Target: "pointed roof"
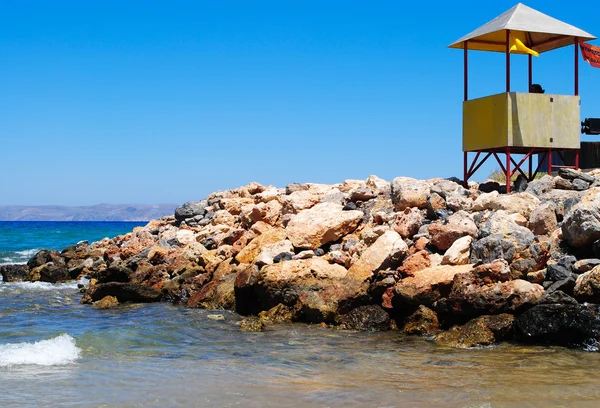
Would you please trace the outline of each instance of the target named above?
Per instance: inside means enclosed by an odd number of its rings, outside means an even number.
[[[528,47],[540,53],[574,44],[575,38],[578,38],[580,42],[596,39],[594,36],[578,28],[558,20],[531,8],[520,3],[509,10],[467,35],[461,38],[449,46],[449,48],[464,48],[464,42],[468,40],[468,49],[473,50],[506,52],[506,30],[510,30],[512,39],[518,38]]]

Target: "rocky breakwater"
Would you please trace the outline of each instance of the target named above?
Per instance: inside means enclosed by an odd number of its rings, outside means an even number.
[[[336,185],[292,184],[283,189],[254,183],[236,189],[217,192],[198,202],[189,202],[176,209],[174,216],[158,219],[125,235],[92,243],[83,242],[62,251],[41,251],[25,265],[0,266],[4,281],[23,280],[57,282],[87,276],[90,280],[81,302],[100,307],[112,307],[120,303],[167,301],[193,307],[230,309],[248,317],[241,323],[245,330],[262,330],[270,324],[291,321],[317,323],[355,330],[401,330],[407,334],[424,335],[445,346],[472,347],[506,340],[588,347],[595,345],[600,334],[600,259],[595,259],[600,249],[600,173],[583,173],[564,168],[556,177],[546,176],[532,182],[518,181],[516,194],[502,194],[500,185],[490,181],[465,188],[455,179],[418,180],[399,176],[390,183],[372,175],[366,180],[348,180]]]

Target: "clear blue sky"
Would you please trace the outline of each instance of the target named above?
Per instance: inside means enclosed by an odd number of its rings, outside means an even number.
[[[400,175],[420,178],[461,176],[462,52],[446,46],[515,5],[517,0],[400,2],[396,1],[137,1],[40,1],[4,0],[0,2],[0,205],[127,203],[178,203],[199,199],[216,190],[234,188],[253,180],[282,187],[291,182],[340,182],[348,178],[364,179],[372,173],[389,180]],[[534,60],[534,79],[552,93],[573,93],[573,48],[546,53]],[[599,36],[600,3],[596,0],[574,2],[530,0],[527,5]],[[504,91],[504,55],[470,52],[471,96],[476,97]],[[600,71],[581,62],[582,117],[600,116]],[[526,56],[513,56],[513,90],[526,91]],[[485,177],[494,166],[491,162],[476,178]]]

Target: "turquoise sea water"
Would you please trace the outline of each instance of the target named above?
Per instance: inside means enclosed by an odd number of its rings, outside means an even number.
[[[100,240],[105,237],[113,237],[131,231],[134,227],[147,224],[143,222],[72,222],[4,221],[0,221],[0,264],[25,263],[34,254],[42,248],[57,250],[61,250],[70,245],[75,244],[79,241],[86,240],[90,242]]]
[[[123,306],[102,311],[80,303],[81,296],[76,283],[0,283],[0,407],[376,407],[420,408],[597,407],[600,402],[600,354],[560,348],[534,347],[507,344],[472,350],[460,350],[440,347],[428,339],[405,336],[398,332],[376,333],[358,333],[302,324],[279,325],[261,333],[242,332],[239,328],[240,316],[228,311],[189,309],[163,303]],[[85,239],[91,240],[126,232],[136,224],[111,223],[41,226],[36,223],[2,223],[1,251],[8,255],[36,247],[60,248]]]

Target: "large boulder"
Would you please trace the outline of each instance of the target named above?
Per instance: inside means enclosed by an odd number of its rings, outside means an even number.
[[[209,203],[205,200],[201,200],[203,201],[195,202],[191,201],[184,204],[176,209],[174,214],[177,221],[181,221],[198,216],[202,216],[206,213],[206,209]]]
[[[387,312],[381,307],[377,305],[366,305],[364,306],[360,306],[343,315],[338,316],[337,321],[341,328],[349,330],[368,331],[373,331],[388,330],[390,327],[390,318]]]
[[[536,235],[547,235],[553,232],[557,228],[558,224],[556,214],[556,205],[551,202],[544,202],[532,211],[529,221],[529,229]]]
[[[236,259],[239,263],[253,263],[258,255],[262,252],[263,248],[282,241],[286,239],[286,231],[281,228],[272,228],[267,230],[253,239],[237,254]]]
[[[439,331],[440,327],[438,316],[434,311],[422,305],[420,305],[417,310],[406,319],[402,329],[405,334],[412,335],[427,335]]]
[[[456,240],[465,236],[477,237],[478,233],[478,228],[470,215],[464,211],[459,211],[447,218],[445,222],[439,221],[430,225],[428,230],[431,238],[431,243],[440,250],[444,251],[450,248]]]
[[[309,322],[333,322],[336,315],[349,312],[352,307],[351,300],[356,297],[366,294],[369,285],[347,277],[348,271],[342,265],[332,264],[318,257],[308,259],[292,260],[264,266],[260,271],[238,274],[236,284],[236,303],[246,304],[251,303],[251,299],[244,299],[244,297],[256,297],[259,303],[258,307],[262,310],[267,310],[281,303],[293,310],[294,320]],[[340,310],[342,304],[347,307]]]
[[[2,276],[3,282],[18,282],[27,281],[29,274],[29,268],[27,265],[19,264],[9,265],[0,265],[0,276]]]
[[[318,204],[311,208],[302,211],[292,217],[287,225],[286,230],[287,235],[294,247],[308,249],[315,249],[327,243],[334,242],[355,230],[364,214],[363,212],[358,210],[344,211],[342,205],[327,202]]]
[[[582,274],[577,277],[573,293],[575,298],[581,302],[600,303],[600,266],[596,266],[591,270]]]
[[[544,290],[542,286],[520,279],[510,280],[511,272],[506,261],[497,261],[492,263],[478,266],[469,272],[455,275],[452,284],[452,288],[445,302],[448,312],[454,315],[463,316],[475,316],[489,314],[512,313],[537,304],[544,294]]]
[[[378,237],[374,243],[365,250],[363,252],[358,260],[349,268],[349,275],[354,279],[363,281],[370,278],[376,271],[388,268],[394,268],[398,266],[406,256],[408,252],[408,246],[397,232],[389,230]]]
[[[513,330],[515,318],[510,314],[499,314],[501,315],[481,316],[471,320],[464,325],[460,326],[453,326],[450,330],[441,333],[435,337],[435,342],[441,345],[459,348],[470,348],[490,345],[500,341],[509,339],[513,337]]]
[[[571,247],[582,247],[591,245],[595,241],[600,239],[600,188],[594,188],[589,190],[581,200],[565,217],[561,225],[562,233],[565,240]]]
[[[396,217],[393,225],[393,229],[403,238],[410,238],[418,232],[423,223],[423,215],[419,209],[415,208],[406,208],[403,212],[396,213]]]
[[[422,209],[426,208],[427,199],[430,193],[430,183],[426,181],[413,179],[408,177],[398,177],[392,180],[391,187],[392,201],[395,207],[396,211],[404,211],[406,208],[415,207]]]
[[[107,296],[112,296],[116,297],[119,303],[128,302],[143,303],[156,302],[160,301],[162,297],[161,293],[147,286],[137,284],[116,282],[110,282],[101,284],[91,285],[84,295],[81,301],[83,303],[91,303],[102,299]]]
[[[540,204],[540,200],[535,196],[526,192],[507,195],[498,193],[497,191],[492,191],[494,192],[481,194],[473,203],[473,211],[496,210],[504,210],[510,213],[519,213],[528,219],[533,210]]]
[[[443,257],[442,261],[442,265],[463,265],[469,263],[471,246],[473,239],[471,236],[467,235],[454,241],[450,248],[447,249]]]
[[[518,316],[516,320],[516,327],[521,340],[537,343],[557,344],[584,347],[588,344],[595,344],[600,336],[600,310],[597,305],[567,304],[539,304]]]
[[[58,251],[54,251],[43,249],[35,254],[27,263],[30,270],[48,263],[52,263],[57,266],[66,266],[65,260],[61,256],[61,255]]]
[[[404,304],[416,306],[420,305],[431,306],[434,302],[443,297],[447,296],[451,289],[455,276],[470,271],[474,266],[468,265],[453,266],[448,265],[429,268],[417,272],[411,277],[400,280],[396,285],[394,289],[394,307],[400,307]]]

